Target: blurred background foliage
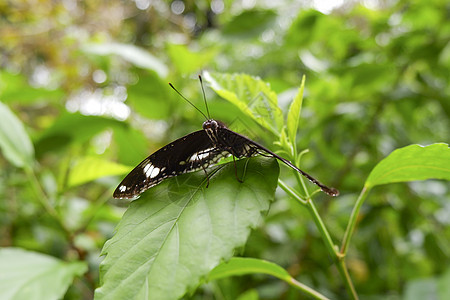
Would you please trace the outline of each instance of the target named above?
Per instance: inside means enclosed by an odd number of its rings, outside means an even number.
[[[2,156],[0,164],[0,247],[14,246],[48,254],[67,261],[86,261],[90,269],[69,288],[66,298],[90,298],[98,282],[99,253],[124,211],[126,203],[111,200],[111,194],[120,177],[108,176],[124,173],[123,165],[134,165],[153,151],[174,139],[200,128],[203,117],[183,101],[167,85],[168,80],[203,110],[201,94],[196,77],[202,70],[255,75],[270,83],[284,112],[298,89],[302,75],[306,75],[305,97],[298,135],[299,149],[311,149],[302,159],[302,168],[341,191],[341,197],[332,199],[323,195],[317,196],[319,210],[336,243],[340,242],[353,205],[371,169],[394,149],[415,143],[426,145],[436,142],[448,142],[450,105],[450,3],[444,0],[352,1],[341,4],[325,1],[301,1],[213,0],[190,1],[136,0],[88,1],[7,0],[0,3],[0,98],[23,123],[34,144],[35,158],[28,167],[15,166]],[[450,261],[450,216],[449,185],[439,180],[377,187],[364,206],[348,257],[349,269],[358,293],[365,299],[418,299],[422,292],[436,294]],[[299,280],[334,298],[345,298],[346,292],[307,212],[281,192],[261,227],[253,232],[242,255],[271,260],[280,264]],[[191,298],[198,299],[236,299],[241,293],[253,300],[255,289],[261,299],[299,299],[299,294],[284,283],[266,276],[246,276],[221,280],[203,285]],[[239,113],[234,107],[206,89],[212,117],[231,124]],[[259,140],[271,148],[272,140]],[[282,176],[292,176],[284,168]]]

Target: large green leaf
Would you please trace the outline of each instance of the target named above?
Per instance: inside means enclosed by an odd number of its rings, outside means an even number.
[[[12,299],[17,300],[24,299],[62,299],[67,289],[72,282],[75,276],[79,276],[87,271],[87,265],[83,262],[65,262],[53,257],[46,255],[17,248],[1,248],[0,253],[0,299]]]
[[[18,167],[31,166],[34,158],[34,147],[22,123],[9,108],[8,106],[0,102],[0,147],[5,157],[9,162]]]
[[[259,78],[243,74],[225,74],[204,72],[204,77],[211,85],[211,87],[218,95],[232,103],[262,126],[277,135],[280,135],[283,125],[283,115],[281,110],[278,106],[277,96],[275,92],[271,89],[269,85]]]
[[[413,145],[395,150],[387,157],[377,164],[370,174],[365,184],[366,188],[371,188],[377,185],[398,182],[432,179],[443,179],[450,180],[450,150],[447,144],[443,143],[438,143],[427,146]]]
[[[261,214],[267,211],[274,196],[279,170],[277,162],[273,159],[259,157],[237,161],[237,171],[233,163],[216,166],[210,173],[209,187],[205,188],[206,181],[204,171],[178,176],[167,180],[143,194],[140,200],[133,201],[118,226],[116,235],[104,245],[103,254],[107,255],[101,265],[101,286],[96,291],[96,299],[178,299],[188,290],[197,286],[201,278],[206,276],[223,259],[229,259],[233,254],[234,249],[244,245],[252,228],[258,225],[261,220]],[[243,179],[243,184],[236,180],[235,175],[236,170],[238,176]]]

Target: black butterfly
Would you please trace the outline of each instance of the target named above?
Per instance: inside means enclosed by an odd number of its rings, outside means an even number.
[[[133,169],[123,180],[115,190],[113,196],[115,198],[135,198],[148,189],[158,184],[164,179],[186,173],[203,169],[206,173],[206,168],[210,165],[217,162],[222,158],[231,155],[238,158],[249,157],[260,154],[266,156],[275,157],[304,176],[312,182],[321,188],[321,190],[331,196],[336,196],[339,194],[338,190],[326,186],[288,161],[259,144],[227,128],[222,122],[208,118],[199,110],[204,115],[207,120],[202,124],[203,130],[196,131],[176,140],[153,153]],[[175,91],[198,110],[193,104],[182,95],[170,84]],[[209,116],[208,107],[207,112]]]

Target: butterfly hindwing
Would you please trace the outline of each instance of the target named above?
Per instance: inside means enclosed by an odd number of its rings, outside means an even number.
[[[116,189],[113,194],[114,198],[134,198],[149,188],[158,184],[164,179],[182,174],[199,170],[217,161],[227,153],[215,147],[204,130],[199,130],[180,138],[158,150],[145,159],[130,172],[123,180]]]

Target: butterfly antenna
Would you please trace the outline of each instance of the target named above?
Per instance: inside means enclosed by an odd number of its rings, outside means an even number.
[[[202,91],[205,104],[207,112],[208,118],[209,119],[211,119],[207,103],[205,93],[202,79],[201,75],[198,75],[200,82]]]
[[[198,108],[189,100],[184,96],[170,83],[169,82],[170,87],[185,100],[191,105],[198,111],[208,120],[208,117]],[[208,114],[209,116],[209,111]]]

